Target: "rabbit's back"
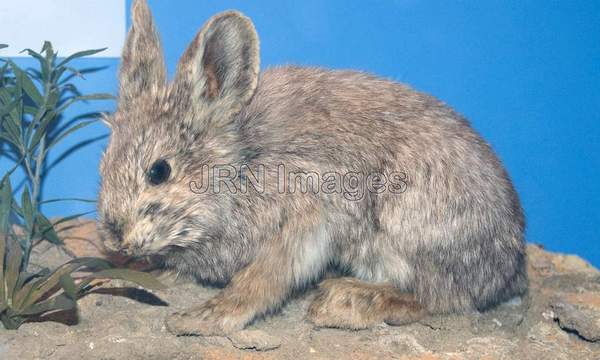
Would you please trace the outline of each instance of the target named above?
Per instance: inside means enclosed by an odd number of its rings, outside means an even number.
[[[405,85],[359,72],[326,70],[315,68],[281,67],[268,70],[262,73],[254,98],[242,114],[241,134],[248,142],[259,144],[261,161],[300,161],[305,165],[310,164],[312,171],[405,171],[413,188],[431,188],[442,185],[447,192],[446,197],[465,192],[489,197],[506,197],[509,202],[516,200],[510,181],[502,165],[489,146],[460,115],[433,97],[413,90]]]
[[[348,201],[339,196],[327,198],[329,231],[338,247],[337,263],[352,270],[357,276],[378,281],[392,281],[401,287],[415,291],[419,299],[436,313],[471,308],[483,308],[520,293],[526,288],[524,244],[524,219],[517,195],[503,167],[489,146],[462,117],[437,100],[395,82],[352,71],[331,71],[312,68],[282,67],[264,71],[254,97],[242,114],[241,133],[247,142],[261,145],[255,160],[269,166],[284,164],[294,169],[321,174],[359,172],[363,174],[400,172],[406,175],[406,188],[401,194],[386,192],[376,195],[368,192],[358,201]]]

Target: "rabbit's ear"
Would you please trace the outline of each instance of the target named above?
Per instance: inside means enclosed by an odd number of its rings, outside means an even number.
[[[229,11],[217,15],[210,19],[199,32],[179,61],[175,82],[178,89],[184,91],[195,108],[204,114],[218,112],[219,121],[225,121],[240,110],[242,106],[246,104],[253,95],[257,85],[259,69],[259,47],[258,38],[254,27],[250,19],[235,11]]]
[[[158,35],[154,26],[152,16],[146,0],[134,0],[132,7],[132,24],[130,29],[124,46],[119,77],[120,83],[119,106],[127,106],[141,94],[156,91],[165,85],[166,81],[166,70],[161,47]]]

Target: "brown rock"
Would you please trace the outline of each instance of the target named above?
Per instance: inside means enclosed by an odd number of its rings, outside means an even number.
[[[281,344],[281,340],[260,330],[243,330],[228,336],[235,348],[242,349],[253,349],[259,351],[266,351],[278,348]]]
[[[93,220],[80,218],[57,225],[57,230],[62,238],[67,249],[76,256],[81,257],[85,257],[89,256],[94,257],[101,257],[103,256],[101,243],[96,228],[96,222]]]
[[[575,305],[565,302],[554,302],[551,306],[555,314],[555,318],[562,329],[573,332],[580,336],[585,340],[595,342],[600,340],[600,311],[594,308],[583,305]]]
[[[138,289],[128,292],[126,283],[112,283],[79,301],[79,322],[73,325],[51,322],[27,323],[16,331],[0,330],[0,359],[76,359],[85,358],[118,359],[282,359],[287,360],[310,359],[407,359],[434,360],[463,359],[600,359],[599,323],[600,305],[600,276],[596,269],[577,257],[550,253],[535,245],[528,247],[530,279],[530,295],[521,301],[516,300],[483,313],[429,317],[418,323],[397,327],[382,324],[372,329],[356,331],[332,329],[317,329],[305,320],[306,310],[315,293],[311,291],[292,300],[278,313],[256,321],[247,329],[229,337],[176,337],[165,331],[164,320],[167,314],[201,303],[216,294],[218,290],[185,283],[174,283],[169,289],[153,292],[151,296]],[[98,239],[93,222],[79,219],[65,228],[67,250],[81,256],[100,256]],[[34,257],[38,264],[59,264],[70,258],[55,247],[39,247]]]

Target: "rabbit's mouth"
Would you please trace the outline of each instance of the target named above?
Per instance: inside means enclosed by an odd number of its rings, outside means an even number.
[[[115,265],[122,267],[133,269],[141,271],[149,271],[158,269],[165,260],[159,259],[163,256],[153,254],[149,255],[139,255],[129,254],[122,250],[120,251],[109,251],[104,253],[104,256],[111,262]]]
[[[130,257],[125,265],[125,267],[133,269],[140,271],[152,271],[161,268],[156,261],[152,259],[152,256],[142,256],[138,257]]]

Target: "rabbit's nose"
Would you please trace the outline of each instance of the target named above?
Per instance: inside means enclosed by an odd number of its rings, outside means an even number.
[[[120,251],[121,251],[123,255],[128,256],[134,256],[141,255],[143,252],[143,248],[144,242],[131,242],[133,243],[125,244]]]
[[[129,247],[125,247],[120,249],[119,249],[118,253],[123,256],[131,256],[132,254],[132,252],[130,248]]]
[[[119,250],[123,255],[130,256],[134,255],[139,248],[136,243],[132,242],[126,242],[121,244],[121,246]]]

